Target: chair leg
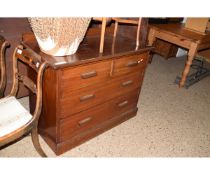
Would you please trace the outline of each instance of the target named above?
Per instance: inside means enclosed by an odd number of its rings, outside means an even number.
[[[40,156],[44,157],[48,157],[47,156],[44,152],[40,145],[38,136],[37,127],[34,127],[32,130],[31,135],[33,144],[36,150],[40,155]]]
[[[106,26],[106,19],[104,16],[102,19],[101,35],[100,42],[100,47],[99,52],[102,53],[103,53],[104,45],[104,41]]]
[[[139,45],[140,29],[141,27],[141,19],[143,18],[139,18],[137,30],[136,39],[136,49],[138,49]]]
[[[118,27],[118,23],[119,22],[115,21],[115,24],[113,37],[116,38]]]

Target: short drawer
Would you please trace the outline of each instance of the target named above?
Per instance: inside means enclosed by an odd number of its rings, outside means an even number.
[[[66,141],[67,140],[75,136],[82,135],[83,135],[91,129],[93,129],[98,125],[100,125],[104,121],[108,120],[113,117],[118,116],[129,110],[136,108],[139,94],[138,88],[132,92],[125,94],[124,95],[114,99],[90,109],[79,113],[68,117],[68,118],[60,120],[60,142]]]
[[[148,60],[148,54],[146,51],[145,53],[141,53],[143,54],[129,56],[122,58],[114,60],[113,59],[112,65],[112,69],[111,74],[114,78],[114,76],[118,76],[126,74],[144,69],[147,64]]]
[[[86,66],[77,66],[73,68],[66,68],[61,71],[61,82],[62,80],[61,87],[61,91],[62,91],[68,88],[70,90],[74,90],[86,87],[90,85],[102,82],[107,80],[108,78],[109,80],[111,65],[111,61],[103,61],[97,63],[85,65]]]
[[[94,86],[90,86],[86,88],[75,91],[71,93],[69,93],[63,94],[63,96],[60,101],[61,105],[60,111],[62,115],[59,115],[63,118],[70,115],[87,109],[91,107],[93,107],[99,104],[116,97],[126,93],[130,91],[140,87],[141,85],[142,80],[143,76],[143,72],[138,72],[124,77],[124,79],[116,80],[116,81],[105,84],[100,87]]]

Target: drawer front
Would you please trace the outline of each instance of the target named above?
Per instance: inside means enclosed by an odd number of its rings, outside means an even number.
[[[69,89],[70,91],[86,87],[90,85],[94,84],[108,80],[110,76],[111,62],[112,61],[102,61],[104,62],[93,63],[95,64],[90,64],[83,66],[79,66],[74,68],[68,69],[63,69],[61,73],[61,82],[62,80],[61,87],[61,91],[66,90],[64,89]]]
[[[136,71],[140,71],[138,70],[144,69],[147,64],[148,60],[148,52],[137,55],[130,56],[119,59],[114,60],[112,64],[112,69],[111,74],[114,78],[114,76],[119,76],[127,74]]]
[[[90,86],[86,88],[75,91],[67,95],[60,100],[61,106],[61,118],[63,118],[75,113],[85,110],[91,107],[93,107],[99,104],[116,97],[126,93],[137,88],[141,86],[142,79],[143,77],[143,73],[138,72],[124,77],[124,79],[122,79],[112,82],[100,87]]]
[[[77,136],[81,134],[84,135],[87,130],[93,129],[98,125],[99,125],[105,121],[115,116],[117,116],[124,113],[125,112],[130,110],[136,108],[137,103],[139,94],[139,90],[137,89],[133,91],[122,96],[118,97],[103,104],[102,104],[90,109],[71,116],[65,119],[60,120],[60,142],[66,141],[67,140],[75,136]]]

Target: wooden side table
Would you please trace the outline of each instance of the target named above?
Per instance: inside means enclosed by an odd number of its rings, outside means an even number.
[[[188,57],[182,75],[181,79],[178,86],[182,87],[184,86],[186,79],[190,69],[190,67],[195,56],[198,50],[200,50],[210,48],[210,34],[203,34],[192,31],[186,29],[183,24],[157,24],[155,25],[149,25],[150,29],[148,37],[148,45],[153,45],[156,39],[161,39],[163,40],[184,48],[189,50],[188,53]]]

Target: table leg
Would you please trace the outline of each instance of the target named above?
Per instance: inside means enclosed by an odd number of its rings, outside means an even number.
[[[154,43],[156,39],[155,34],[155,30],[151,28],[149,31],[148,38],[148,44],[149,46],[153,46]]]
[[[182,77],[179,84],[179,87],[183,87],[185,83],[188,73],[189,73],[192,62],[197,52],[198,46],[198,44],[196,43],[192,43],[189,50],[188,55],[188,56],[185,66],[184,70],[182,74]]]
[[[148,45],[150,46],[154,46],[155,40],[156,42],[155,30],[151,28],[149,31],[148,38]],[[150,54],[149,61],[150,64],[152,61],[153,54]]]

